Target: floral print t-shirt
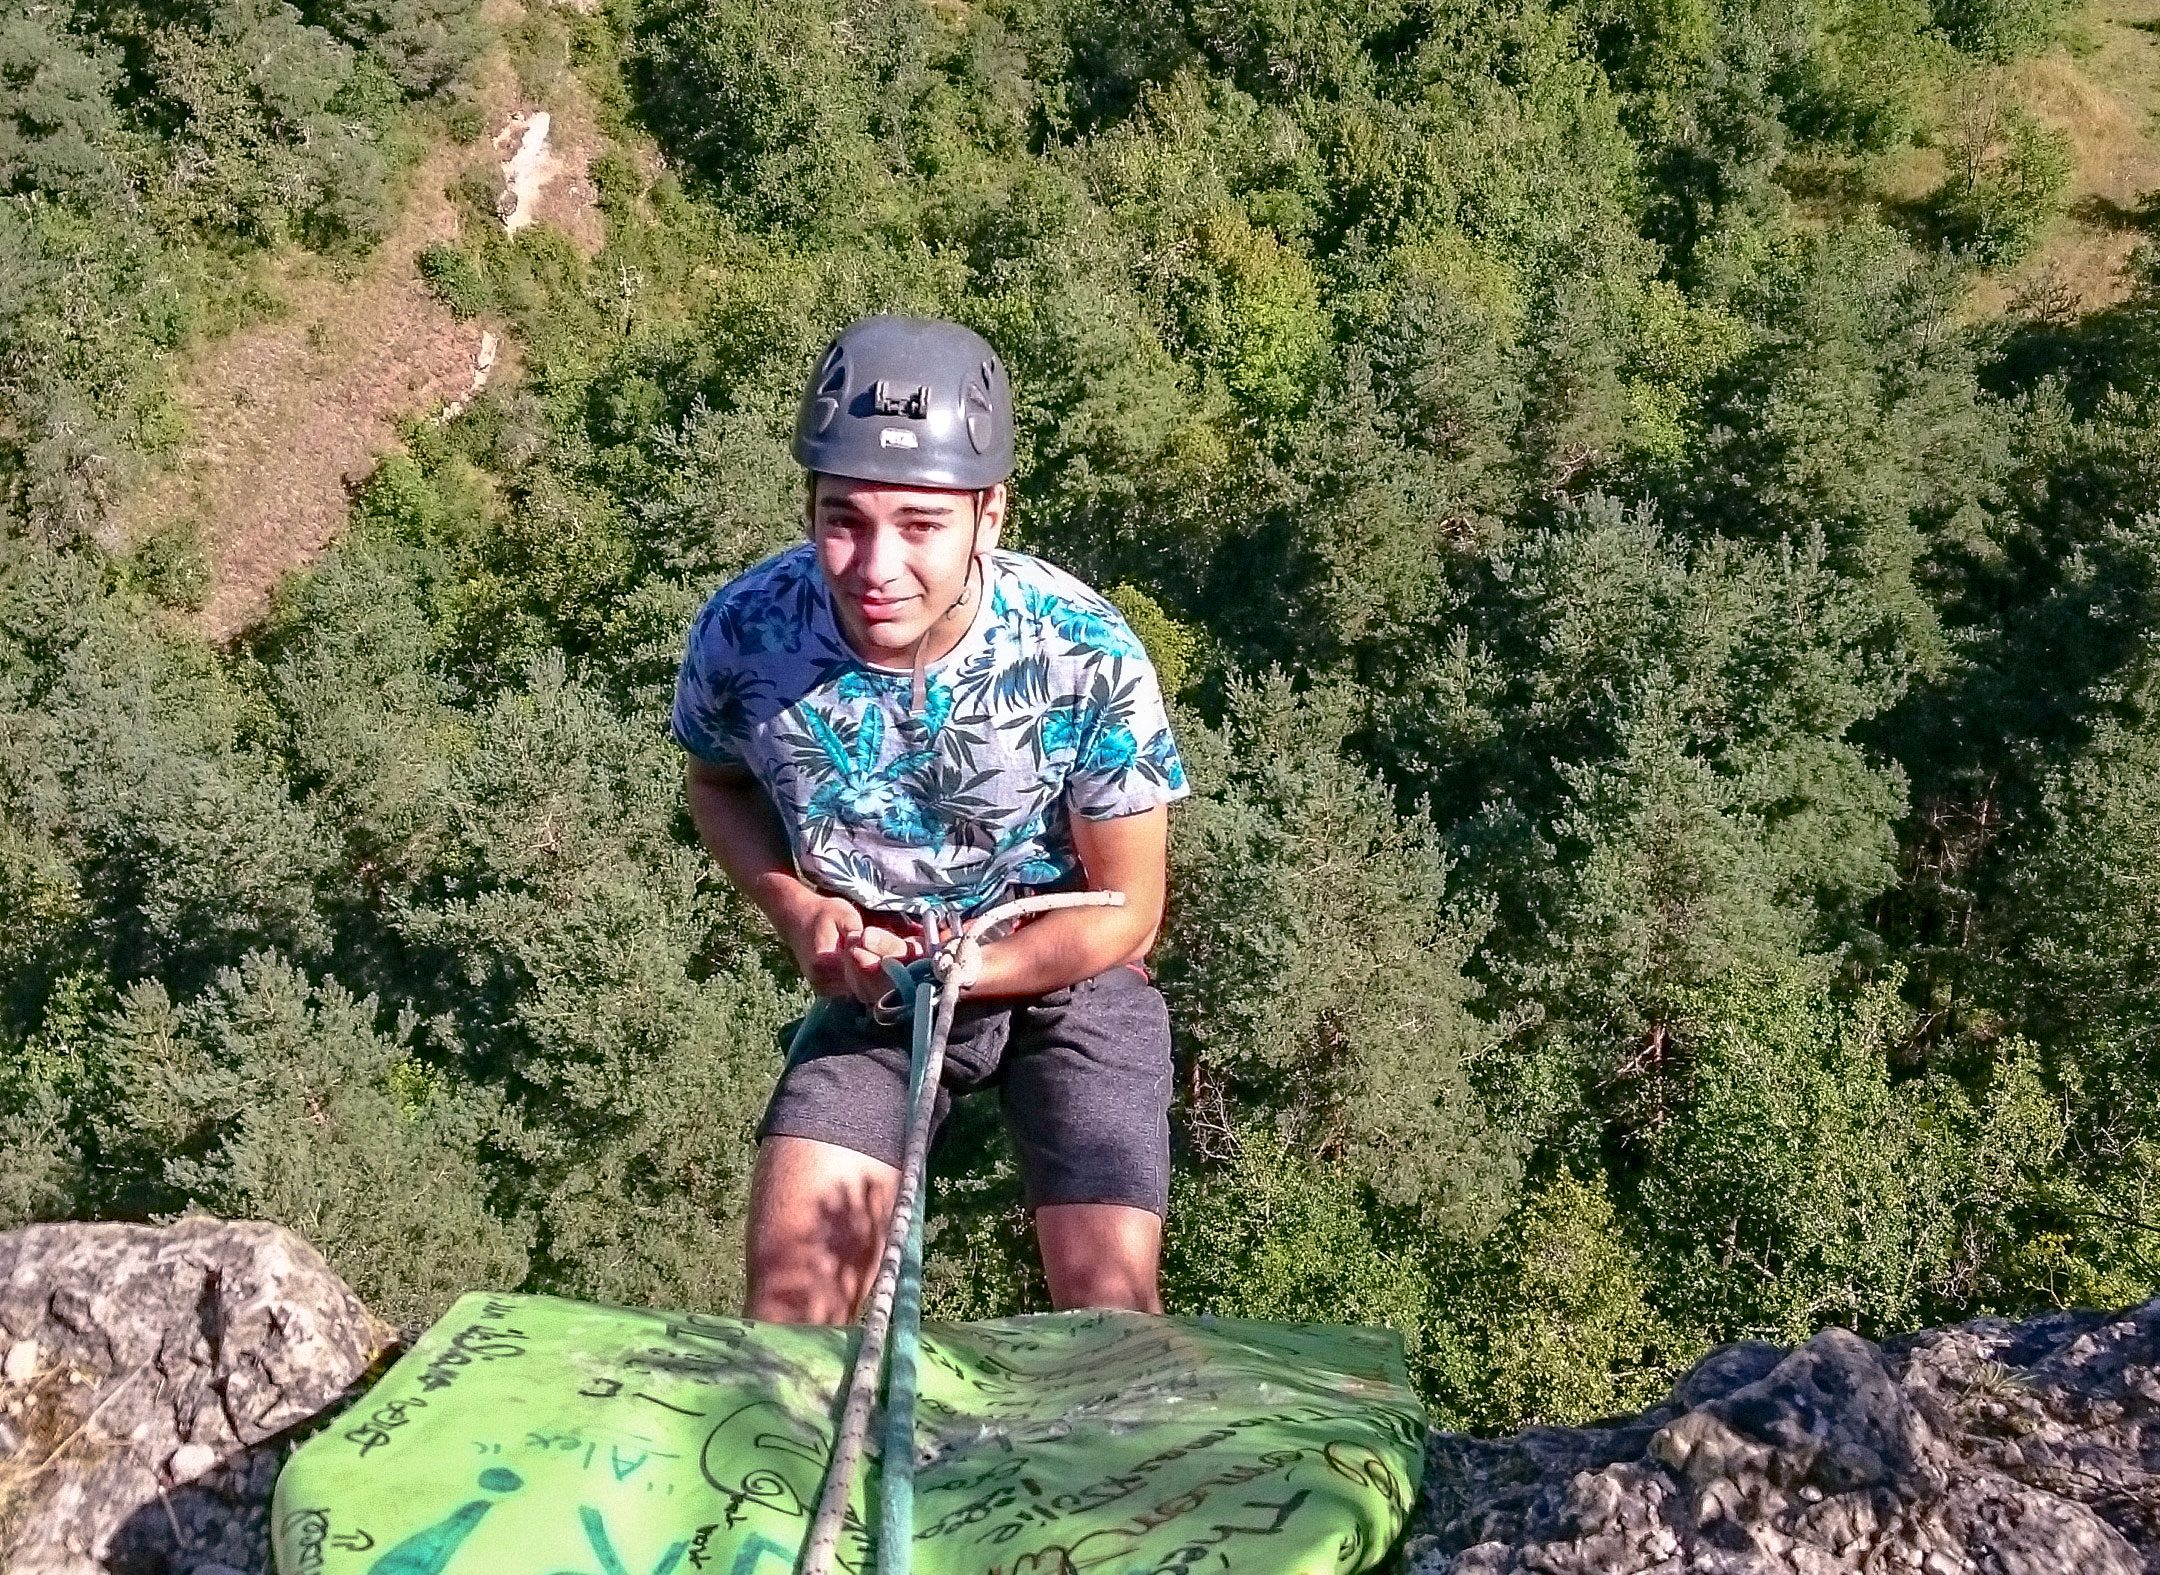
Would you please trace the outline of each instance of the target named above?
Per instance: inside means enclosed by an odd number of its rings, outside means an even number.
[[[1078,874],[1069,816],[1110,819],[1173,802],[1189,793],[1153,666],[1115,608],[1076,579],[1042,560],[1007,551],[991,553],[973,626],[952,652],[927,668],[923,710],[914,712],[912,672],[870,666],[852,651],[838,627],[811,545],[804,543],[768,559],[717,591],[693,624],[678,680],[671,728],[680,745],[705,762],[746,766],[776,805],[802,877],[867,909],[973,911]]]

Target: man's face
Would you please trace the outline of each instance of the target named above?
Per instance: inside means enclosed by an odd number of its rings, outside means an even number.
[[[985,496],[980,529],[976,528],[975,493],[911,487],[825,476],[815,480],[808,530],[843,631],[860,656],[883,665],[905,666],[912,660],[918,641],[966,590],[973,553],[994,548],[1004,500],[1002,485]],[[950,633],[956,638],[967,620],[957,613]]]

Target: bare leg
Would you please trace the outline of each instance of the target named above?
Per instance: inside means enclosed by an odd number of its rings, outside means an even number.
[[[804,1138],[777,1136],[762,1141],[752,1184],[748,1231],[746,1317],[774,1322],[843,1325],[852,1321],[874,1281],[900,1178],[894,1167],[845,1147]]]
[[[1161,1313],[1158,1276],[1162,1220],[1149,1210],[1123,1205],[1090,1203],[1046,1205],[1036,1209],[1035,1227],[1053,1306],[1060,1310],[1095,1307]]]

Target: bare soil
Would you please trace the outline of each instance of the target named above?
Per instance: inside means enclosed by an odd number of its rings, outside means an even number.
[[[398,443],[397,421],[471,398],[485,332],[499,340],[486,380],[496,387],[517,377],[517,349],[498,322],[458,322],[425,285],[415,261],[426,244],[459,237],[460,209],[447,194],[462,174],[500,158],[485,140],[475,147],[438,147],[412,173],[408,200],[394,231],[358,269],[295,250],[270,263],[268,287],[290,310],[199,349],[178,376],[178,392],[191,434],[169,466],[138,491],[128,511],[127,532],[135,541],[180,518],[196,520],[210,565],[211,589],[197,620],[205,636],[226,642],[261,618],[280,579],[317,558],[345,524],[353,490]],[[590,255],[604,240],[586,160],[598,139],[575,75],[564,73],[550,84],[553,166],[536,208],[537,219],[566,231]],[[539,108],[500,67],[486,91],[492,127],[507,127]]]
[[[188,514],[197,520],[210,563],[212,586],[199,619],[206,635],[226,641],[260,616],[279,577],[320,553],[344,522],[353,488],[396,443],[394,417],[469,394],[482,327],[460,323],[434,298],[418,275],[414,258],[429,241],[456,238],[459,218],[441,189],[464,155],[457,149],[431,156],[417,173],[415,191],[396,229],[357,276],[341,278],[319,259],[302,255],[280,260],[272,288],[292,305],[280,320],[247,328],[203,350],[181,376],[179,394],[192,434],[176,465],[140,490],[130,511],[130,530],[138,536]]]

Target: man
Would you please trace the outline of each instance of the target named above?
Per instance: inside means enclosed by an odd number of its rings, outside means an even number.
[[[869,1010],[889,989],[882,960],[921,957],[920,918],[972,914],[1032,890],[1092,888],[1124,892],[1124,906],[1056,911],[986,943],[967,970],[937,1105],[941,1120],[953,1093],[996,1084],[1019,1157],[1053,1304],[1160,1311],[1157,1270],[1168,1179],[1169,1028],[1165,1005],[1141,968],[1164,912],[1167,806],[1187,791],[1154,671],[1111,605],[1048,563],[997,548],[1014,458],[1010,385],[999,357],[981,337],[953,323],[872,317],[846,329],[820,358],[803,401],[792,452],[808,473],[807,542],[763,562],[717,592],[693,626],[678,685],[673,732],[686,751],[689,808],[706,847],[773,925],[827,1005],[790,1056],[761,1125],[748,1231],[748,1316],[797,1323],[847,1323],[869,1290],[895,1198],[905,1123],[908,1028]]]

